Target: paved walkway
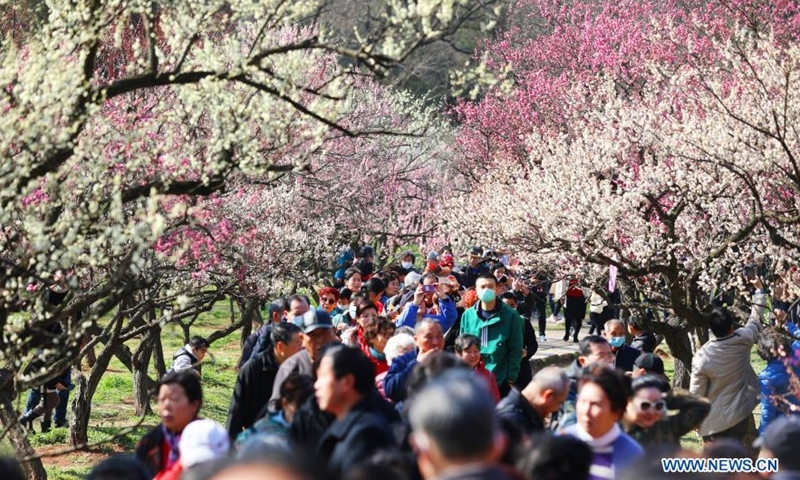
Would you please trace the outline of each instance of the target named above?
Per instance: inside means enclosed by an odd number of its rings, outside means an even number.
[[[548,365],[554,364],[565,365],[570,363],[574,359],[575,355],[578,351],[578,344],[573,342],[571,336],[567,342],[562,340],[564,333],[564,321],[556,323],[552,322],[548,322],[546,328],[547,342],[538,341],[538,350],[531,360],[532,367],[536,370]],[[588,335],[588,327],[585,320],[578,338]],[[535,330],[537,330],[537,340],[539,340],[538,333],[538,322],[534,319],[532,322]]]

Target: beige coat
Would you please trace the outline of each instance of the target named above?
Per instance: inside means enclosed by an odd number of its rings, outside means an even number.
[[[745,326],[736,330],[729,336],[710,340],[699,350],[693,359],[690,390],[691,394],[708,398],[711,404],[711,410],[699,428],[699,435],[706,436],[719,433],[732,427],[752,414],[759,401],[760,382],[750,363],[750,355],[752,347],[757,340],[761,324],[761,314],[763,309],[754,306],[750,318]],[[754,304],[761,305],[765,303],[762,295],[757,295],[754,299]]]

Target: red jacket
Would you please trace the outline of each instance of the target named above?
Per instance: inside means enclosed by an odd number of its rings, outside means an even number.
[[[496,403],[500,402],[500,395],[496,379],[494,374],[486,368],[484,362],[480,361],[478,365],[473,369],[473,374],[482,377],[487,383],[490,392]]]
[[[183,472],[183,468],[181,462],[179,461],[174,463],[171,467],[166,470],[162,470],[159,474],[155,476],[153,480],[179,480]]]
[[[370,351],[370,347],[369,346],[364,338],[363,333],[360,327],[358,328],[357,339],[358,343],[362,351],[372,363],[375,369],[375,374],[376,376],[384,372],[388,372],[389,368],[388,364],[385,358],[381,359],[374,357]]]

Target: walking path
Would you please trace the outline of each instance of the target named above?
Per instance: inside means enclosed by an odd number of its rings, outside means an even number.
[[[563,321],[555,323],[548,321],[546,330],[547,342],[539,341],[538,322],[533,319],[532,324],[537,331],[538,349],[536,353],[531,359],[531,364],[534,371],[538,370],[549,365],[554,365],[564,366],[569,364],[575,357],[578,351],[578,344],[573,342],[571,336],[568,341],[563,341],[564,329],[564,325]],[[588,334],[588,327],[585,321],[577,338],[582,338]]]

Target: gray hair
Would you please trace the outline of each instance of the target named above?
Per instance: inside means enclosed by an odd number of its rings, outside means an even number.
[[[605,329],[608,330],[615,325],[621,326],[624,330],[625,326],[624,324],[621,320],[617,319],[609,319],[605,324]]]
[[[405,326],[400,326],[396,328],[395,332],[395,336],[398,335],[403,334],[407,334],[413,337],[415,332],[414,328],[407,326],[403,325]]]
[[[469,371],[451,371],[444,374],[430,383],[414,397],[409,408],[409,419],[417,446],[422,449],[426,448],[426,441],[435,444],[439,452],[449,460],[469,460],[484,456],[493,449],[496,436],[500,430],[498,418],[494,408],[494,403],[481,379],[477,378]]]
[[[418,333],[423,326],[426,325],[436,324],[441,328],[440,322],[435,318],[426,316],[416,322],[414,329],[415,334]]]
[[[554,366],[550,366],[544,368],[536,373],[531,381],[531,385],[534,385],[536,389],[540,392],[551,390],[557,395],[561,395],[569,389],[570,385],[569,377],[563,369]]]
[[[413,336],[406,333],[401,333],[393,336],[388,340],[384,348],[384,353],[388,365],[391,366],[394,359],[410,349],[415,348],[415,342]]]

